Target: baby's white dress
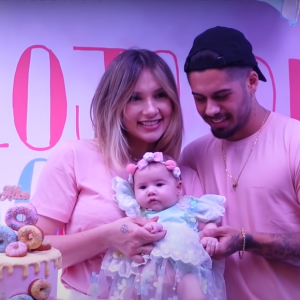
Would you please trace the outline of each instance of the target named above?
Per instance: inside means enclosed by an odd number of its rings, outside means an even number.
[[[207,300],[226,300],[226,295],[223,274],[224,261],[213,261],[199,242],[198,221],[205,222],[217,222],[223,214],[225,198],[217,195],[205,195],[199,198],[188,196],[182,197],[176,205],[162,211],[142,210],[135,199],[134,194],[128,182],[116,176],[113,180],[113,187],[116,192],[115,198],[120,208],[129,216],[143,216],[147,218],[158,216],[158,220],[167,232],[165,238],[155,243],[154,248],[149,256],[144,256],[145,264],[137,264],[128,258],[124,258],[120,252],[114,249],[109,249],[104,257],[98,277],[98,284],[92,283],[89,294],[94,296],[99,295],[104,299],[115,300],[178,300],[176,293],[176,286],[185,274],[194,274],[198,279]]]

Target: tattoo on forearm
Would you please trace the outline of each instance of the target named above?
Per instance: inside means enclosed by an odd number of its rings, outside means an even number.
[[[124,233],[128,233],[129,232],[128,227],[126,224],[123,224],[120,229],[121,232]]]
[[[246,234],[246,249],[252,252],[270,259],[275,259],[283,261],[290,263],[294,265],[300,265],[300,233],[288,234],[270,234],[262,233],[258,236],[260,240],[255,240],[251,234]]]

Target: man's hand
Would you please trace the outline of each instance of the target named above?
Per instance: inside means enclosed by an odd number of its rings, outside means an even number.
[[[218,240],[218,244],[216,248],[212,257],[216,259],[222,259],[242,249],[243,239],[240,230],[232,227],[226,226],[222,226],[217,228],[212,228],[203,230],[201,234],[200,241],[204,248],[208,247],[207,246],[207,238],[215,238]]]

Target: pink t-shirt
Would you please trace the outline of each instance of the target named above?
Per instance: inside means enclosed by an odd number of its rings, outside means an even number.
[[[236,192],[232,187],[232,182],[226,173],[222,153],[221,140],[214,137],[210,134],[195,140],[184,149],[180,160],[181,164],[191,167],[197,172],[203,188],[204,193],[211,193],[223,195],[227,198],[225,205],[225,214],[222,220],[222,224],[238,228],[242,227],[246,230],[269,233],[300,233],[300,122],[272,112],[261,132],[257,143],[240,177]],[[240,259],[237,252],[226,259],[225,276],[228,296],[228,300],[268,300],[272,299],[289,300],[300,300],[299,282],[300,278],[300,267],[278,261],[266,259],[257,255],[245,252],[244,258]],[[249,154],[257,134],[251,136],[243,140],[234,142],[224,141],[228,171],[236,179]]]
[[[36,207],[39,214],[65,223],[65,233],[70,234],[84,231],[105,224],[112,222],[125,216],[113,199],[112,176],[119,176],[127,180],[129,174],[124,170],[119,171],[107,169],[102,156],[94,142],[90,140],[80,140],[67,142],[57,149],[53,151],[42,171],[34,194],[30,201]],[[99,272],[104,253],[98,253],[100,254],[63,270],[61,279],[66,288],[77,290],[86,294],[90,285],[89,279],[93,272]],[[195,171],[189,170],[183,167],[183,174],[184,182],[189,182],[187,193],[197,196],[201,195],[201,189]]]

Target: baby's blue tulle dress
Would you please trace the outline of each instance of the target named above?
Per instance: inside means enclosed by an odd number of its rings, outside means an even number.
[[[144,256],[145,264],[137,264],[126,258],[116,249],[108,249],[102,263],[98,279],[91,285],[89,293],[94,299],[125,300],[178,300],[176,293],[176,288],[182,277],[186,274],[194,274],[199,280],[202,290],[207,300],[226,300],[226,295],[223,274],[225,262],[212,260],[199,242],[198,221],[207,222],[217,222],[224,213],[223,204],[226,198],[216,195],[205,195],[199,198],[188,196],[182,197],[176,205],[159,212],[154,211],[142,210],[135,199],[134,194],[128,182],[116,176],[113,180],[113,187],[116,193],[115,198],[120,208],[129,216],[159,217],[158,221],[162,224],[167,233],[164,239],[155,243],[154,248],[149,256]]]

